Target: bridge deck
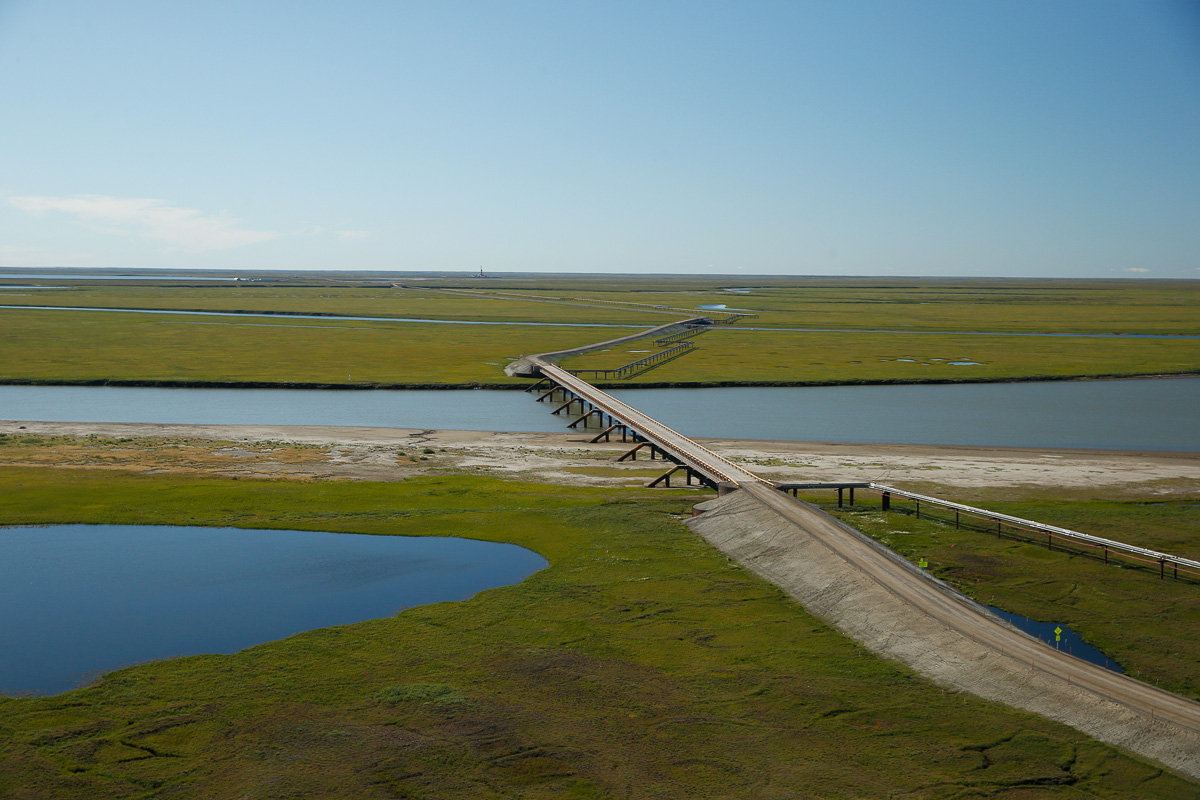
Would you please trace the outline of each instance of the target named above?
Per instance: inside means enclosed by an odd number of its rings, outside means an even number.
[[[542,375],[554,381],[610,416],[621,421],[683,464],[714,483],[732,482],[740,485],[751,483],[770,483],[759,477],[597,388],[560,367],[534,356],[529,359]]]

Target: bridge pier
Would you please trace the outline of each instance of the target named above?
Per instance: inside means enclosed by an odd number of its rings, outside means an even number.
[[[655,460],[657,455],[661,455],[664,460],[673,460],[668,453],[660,448],[652,442],[645,441],[641,441],[632,448],[617,459],[618,462],[622,462],[627,459],[636,461],[638,451],[645,447],[649,448],[651,460]]]
[[[573,395],[568,401],[552,411],[552,414],[558,415],[565,410],[569,413],[572,406],[578,401],[580,408],[580,412],[584,412],[586,402],[584,399]]]
[[[686,477],[686,484],[689,486],[693,485],[693,477],[701,485],[711,488],[719,488],[716,484],[691,468],[685,465],[675,465],[663,474],[646,484],[647,488],[653,488],[657,486],[661,483],[665,488],[670,488],[670,480],[671,476],[678,472],[683,471]]]
[[[615,431],[619,430],[621,434],[621,441],[624,442],[628,441],[628,436],[632,431],[622,422],[618,421],[609,414],[610,425],[590,440],[590,443],[597,443],[602,439],[607,442]]]
[[[572,422],[568,424],[568,428],[576,428],[580,423],[584,423],[584,427],[586,427],[586,421],[593,415],[598,415],[603,425],[604,412],[595,408],[593,408]]]

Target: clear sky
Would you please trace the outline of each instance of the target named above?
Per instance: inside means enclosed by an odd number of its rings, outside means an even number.
[[[1200,4],[1193,0],[1018,0],[567,2],[151,0],[0,0],[0,264],[199,268],[543,271],[1200,278]]]

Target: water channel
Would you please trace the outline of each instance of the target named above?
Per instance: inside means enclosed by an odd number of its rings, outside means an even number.
[[[801,441],[871,442],[1200,452],[1200,378],[985,384],[618,390],[614,395],[688,436]],[[0,419],[17,420],[223,424],[364,426],[482,430],[566,431],[566,421],[523,392],[486,390],[438,391],[339,391],[252,389],[163,389],[159,388],[0,386]]]
[[[514,545],[454,538],[379,536],[301,531],[119,525],[58,525],[0,529],[0,692],[49,694],[68,690],[90,676],[136,662],[194,653],[229,653],[306,630],[382,617],[416,605],[467,598],[481,590],[520,582],[548,564],[540,555]]]
[[[113,307],[14,305],[0,304],[0,309],[72,312],[93,312],[249,318],[302,319],[333,321],[359,321],[437,324],[554,327],[622,328],[645,329],[644,325],[601,323],[536,322],[489,320],[467,320],[290,313],[259,311],[204,311],[169,309],[148,309]],[[723,334],[736,334],[740,332],[794,332],[817,333],[881,333],[928,336],[976,336],[1126,339],[1200,339],[1200,335],[1192,334],[1063,333],[995,331],[943,331],[888,329],[771,327],[738,326],[734,328],[713,328]],[[723,305],[698,305],[696,311],[715,309],[730,312],[749,311],[749,309],[729,308]],[[14,287],[0,285],[0,291],[12,288],[55,288],[51,287]],[[233,323],[209,323],[214,324],[237,324]]]

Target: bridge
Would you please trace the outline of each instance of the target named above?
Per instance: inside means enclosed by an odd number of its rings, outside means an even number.
[[[817,611],[827,591],[804,594],[807,567],[786,542],[816,541],[834,556],[844,579],[875,586],[877,599],[897,620],[908,619],[910,637],[888,635],[870,642],[834,611],[829,614],[845,631],[873,649],[900,659],[941,682],[1061,721],[1109,743],[1122,745],[1200,778],[1200,703],[1092,664],[1022,633],[955,589],[920,570],[889,549],[792,496],[802,489],[837,488],[839,492],[859,488],[880,492],[885,510],[893,497],[931,504],[968,514],[1040,532],[1104,549],[1105,560],[1112,549],[1157,562],[1164,576],[1168,563],[1175,571],[1200,569],[1199,562],[874,483],[814,484],[781,484],[762,478],[595,387],[552,361],[557,353],[523,358],[529,375],[541,378],[528,391],[543,390],[538,400],[562,400],[555,413],[579,409],[571,428],[597,421],[605,428],[591,440],[609,439],[616,432],[635,445],[621,460],[643,451],[671,462],[671,469],[648,485],[670,484],[671,475],[683,472],[686,478],[718,490],[719,502],[744,496],[728,533],[704,534],[709,541]],[[945,645],[949,636],[961,651],[984,649],[991,661],[991,684],[983,685],[968,658],[936,658],[939,666],[931,672],[921,647],[911,646],[926,635],[932,647]],[[1121,705],[1121,713],[1104,709],[1109,700]]]
[[[636,444],[628,456],[649,445],[651,457],[658,454],[677,465],[654,482],[663,481],[668,487],[671,474],[682,471],[689,484],[693,478],[714,489],[723,484],[740,485],[765,481],[759,477],[652,418],[593,386],[578,376],[538,356],[527,358],[544,380],[531,387],[532,391],[549,383],[553,387],[538,399],[552,398],[559,393],[569,398],[558,410],[568,410],[578,402],[581,414],[570,426],[575,427],[593,417],[598,417],[609,427],[592,441],[611,434],[614,429],[620,429],[623,435],[632,436]]]

